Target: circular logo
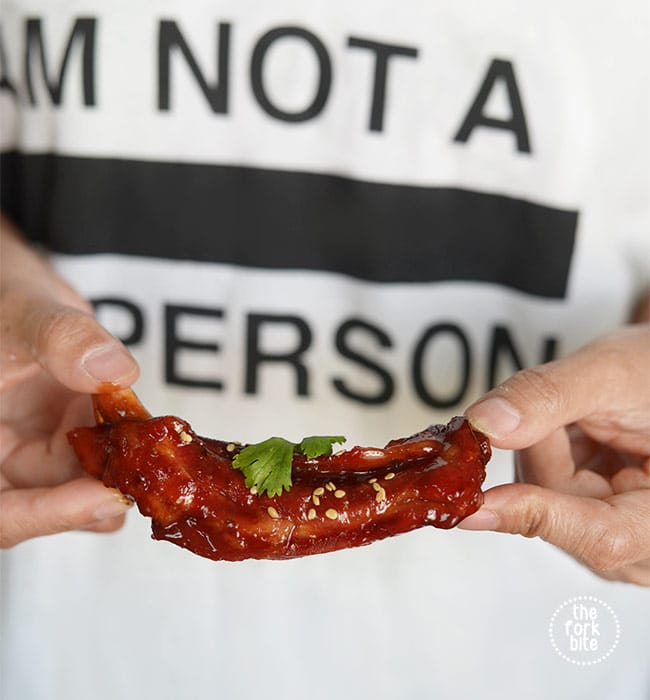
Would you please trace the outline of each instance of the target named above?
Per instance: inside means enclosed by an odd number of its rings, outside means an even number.
[[[578,596],[563,602],[554,612],[549,622],[549,637],[551,645],[561,658],[575,665],[588,666],[597,664],[611,655],[618,645],[620,637],[620,623],[614,610],[605,602],[593,596]]]

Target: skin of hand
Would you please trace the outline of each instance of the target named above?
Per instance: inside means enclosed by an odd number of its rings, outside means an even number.
[[[2,217],[0,238],[0,546],[9,547],[30,538],[70,530],[113,531],[121,526],[130,503],[118,492],[83,474],[66,438],[66,432],[75,426],[92,423],[91,403],[87,395],[97,391],[102,384],[111,383],[118,387],[129,387],[137,378],[139,371],[136,361],[122,345],[95,321],[91,307],[70,287],[24,242],[11,222]]]
[[[566,358],[519,372],[468,408],[466,414],[471,423],[490,436],[494,447],[515,450],[516,483],[498,486],[486,491],[484,506],[458,526],[465,529],[488,530],[541,538],[564,550],[604,578],[650,586],[650,324],[638,323],[596,340]]]

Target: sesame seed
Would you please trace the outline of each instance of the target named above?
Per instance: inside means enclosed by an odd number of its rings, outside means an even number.
[[[313,495],[318,496],[320,496],[324,494],[325,489],[323,487],[319,487],[315,489],[314,488]]]
[[[314,508],[310,508],[307,515],[308,520],[312,520],[316,518],[316,511]]]
[[[377,502],[381,502],[385,500],[386,498],[386,493],[384,489],[380,487],[376,495],[376,500]]]
[[[279,515],[277,511],[274,507],[271,506],[267,508],[267,512],[270,517],[274,519],[279,519]]]
[[[344,490],[338,489],[334,492],[334,496],[338,499],[339,499],[343,498],[346,494],[346,492]]]
[[[336,489],[336,487],[334,483],[330,481],[325,486],[325,488],[329,491],[335,491]]]
[[[316,494],[312,495],[312,500],[315,506],[319,506],[320,504],[320,499]]]
[[[385,476],[385,480],[390,480],[394,478],[396,473],[390,472]]]
[[[335,520],[338,518],[338,512],[334,509],[331,508],[326,511],[325,515],[330,519]]]
[[[249,490],[252,495],[257,495],[258,493],[258,488],[254,485]]]
[[[375,484],[377,482],[377,478],[371,478],[368,482],[368,483],[373,484]]]
[[[383,490],[383,488],[380,484],[375,481],[373,484],[373,489],[378,492],[381,490]]]
[[[228,443],[226,447],[226,451],[231,452],[232,452],[235,450],[236,446],[234,443]]]
[[[188,444],[192,442],[192,438],[187,432],[183,431],[180,432],[180,437],[181,441],[185,444]]]

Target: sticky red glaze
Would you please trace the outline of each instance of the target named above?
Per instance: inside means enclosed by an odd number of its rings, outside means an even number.
[[[471,428],[464,418],[455,418],[446,426],[433,426],[411,437],[392,441],[383,449],[357,447],[337,455],[313,459],[295,457],[292,489],[280,496],[254,495],[246,488],[242,474],[231,467],[232,458],[244,447],[197,436],[186,421],[171,416],[138,420],[138,408],[125,408],[124,395],[115,403],[119,408],[118,422],[111,422],[110,395],[104,395],[94,404],[100,425],[93,428],[78,428],[68,435],[84,469],[110,487],[115,487],[134,499],[143,514],[152,518],[153,538],[169,541],[211,559],[236,561],[246,559],[285,559],[358,546],[427,525],[448,529],[479,508],[483,499],[481,488],[491,451],[487,438]],[[323,493],[314,497],[314,490],[321,488]]]

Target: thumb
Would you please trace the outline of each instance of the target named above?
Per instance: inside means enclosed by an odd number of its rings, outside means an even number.
[[[559,428],[588,417],[611,415],[625,417],[626,428],[640,432],[647,430],[650,401],[650,374],[647,360],[650,355],[650,329],[639,325],[626,328],[589,344],[563,359],[520,371],[484,396],[466,410],[466,415],[471,424],[489,436],[494,446],[509,449],[523,449],[540,441]]]
[[[83,477],[52,488],[6,489],[0,495],[0,547],[10,547],[30,538],[89,527],[124,514],[133,503],[117,490],[107,488],[97,481]]]
[[[86,393],[98,392],[102,384],[110,383],[119,386],[128,386],[136,380],[139,372],[136,361],[121,343],[104,329],[88,312],[56,301],[43,295],[18,293],[13,295],[10,304],[8,299],[3,299],[3,359],[11,357],[17,370],[21,368],[17,365],[36,361],[62,384],[75,391]],[[11,381],[11,363],[5,362],[7,371],[6,380]]]
[[[650,490],[646,489],[619,494],[603,500],[566,494],[527,484],[507,484],[486,491],[484,505],[474,514],[463,520],[458,527],[469,530],[489,530],[540,538],[559,547],[592,569],[599,572],[613,571],[650,556]]]

